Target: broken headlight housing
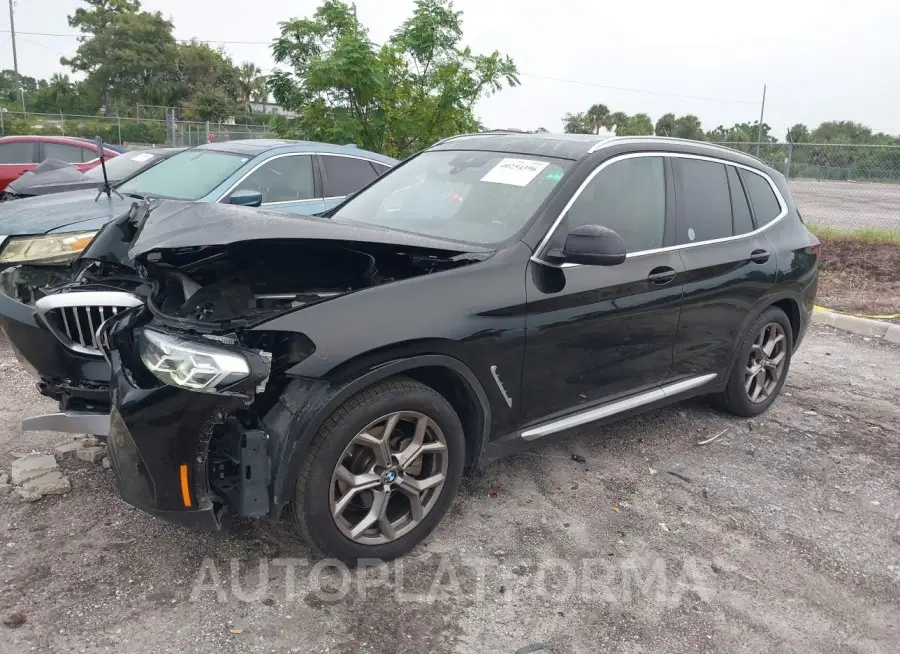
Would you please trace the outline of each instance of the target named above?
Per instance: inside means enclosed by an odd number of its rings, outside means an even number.
[[[250,373],[250,366],[247,360],[238,354],[220,348],[186,340],[150,329],[143,329],[138,336],[139,351],[142,362],[155,377],[167,384],[191,390],[211,392],[222,386],[228,386],[248,377]]]

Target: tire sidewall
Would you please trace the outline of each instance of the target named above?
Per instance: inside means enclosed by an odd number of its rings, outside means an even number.
[[[400,393],[388,392],[361,406],[354,407],[332,432],[318,453],[311,472],[306,482],[304,512],[308,521],[308,533],[317,548],[352,566],[361,558],[389,560],[405,554],[428,536],[441,520],[455,497],[463,473],[465,457],[465,438],[460,420],[448,402],[436,392],[425,387]],[[415,411],[425,414],[439,425],[446,439],[448,460],[447,477],[438,500],[420,524],[399,539],[380,545],[366,545],[354,542],[341,533],[334,521],[329,504],[332,476],[338,458],[353,438],[374,420],[397,411]]]
[[[733,410],[741,415],[752,416],[758,415],[766,411],[779,396],[788,375],[792,359],[793,347],[793,333],[790,321],[785,313],[777,307],[768,307],[753,323],[745,336],[733,369],[727,392],[729,402]],[[782,373],[774,390],[767,399],[759,403],[753,403],[747,395],[744,384],[745,369],[753,343],[763,327],[770,323],[777,323],[781,325],[784,331],[786,340],[786,359]]]

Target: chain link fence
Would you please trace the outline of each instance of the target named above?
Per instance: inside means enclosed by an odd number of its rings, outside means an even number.
[[[191,121],[175,120],[170,113],[169,118],[140,118],[115,115],[77,115],[34,113],[19,113],[0,111],[0,136],[35,134],[72,136],[88,138],[100,136],[105,142],[133,147],[165,146],[178,147],[188,147],[210,142],[220,142],[242,139],[276,138],[268,125],[240,124],[239,119],[232,123],[217,121]]]
[[[794,199],[804,219],[810,224],[845,230],[874,229],[900,232],[900,146],[798,143],[723,143],[718,144],[754,155],[788,177]]]

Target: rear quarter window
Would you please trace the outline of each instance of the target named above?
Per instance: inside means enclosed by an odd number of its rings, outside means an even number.
[[[747,170],[741,170],[740,175],[744,182],[756,220],[757,227],[762,227],[771,222],[781,213],[781,207],[769,182],[760,175]]]
[[[676,238],[676,244],[680,245],[707,241],[733,236],[731,199],[726,172],[726,165],[722,163],[697,159],[675,158],[673,162],[675,167],[676,181],[676,199],[678,207],[678,226]]]

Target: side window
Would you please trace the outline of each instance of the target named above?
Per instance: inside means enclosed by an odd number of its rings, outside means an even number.
[[[374,162],[370,162],[375,169],[378,176],[382,176],[383,175],[390,170],[389,166],[379,163]]]
[[[567,230],[586,224],[598,224],[616,231],[622,238],[629,253],[659,248],[663,246],[665,227],[665,206],[666,198],[664,164],[663,157],[653,157],[630,158],[614,162],[595,175],[569,209],[564,224]]]
[[[341,197],[357,191],[377,177],[375,170],[367,160],[336,155],[323,155],[319,158],[323,166],[323,187],[324,197]]]
[[[678,208],[678,226],[676,234],[676,244],[680,245],[728,237],[732,236],[732,210],[725,164],[702,160],[675,157],[673,161],[676,177],[676,197]]]
[[[0,164],[29,164],[34,163],[34,142],[22,141],[20,142],[13,142],[0,145]]]
[[[238,185],[233,192],[240,190],[255,190],[261,192],[263,204],[306,200],[315,198],[312,159],[311,155],[301,154],[274,158],[265,162]]]
[[[753,231],[754,228],[749,205],[744,189],[738,174],[736,168],[732,166],[727,166],[728,183],[730,188],[733,219],[733,235],[740,235]]]
[[[746,186],[758,227],[762,227],[776,218],[781,212],[781,207],[768,181],[760,175],[743,169],[740,174]]]
[[[97,157],[94,153],[80,147],[64,144],[46,142],[43,145],[43,159],[54,159],[69,163],[80,163],[84,161],[89,161]]]

